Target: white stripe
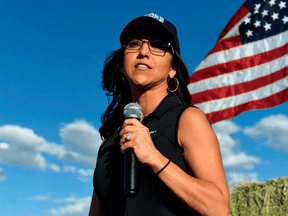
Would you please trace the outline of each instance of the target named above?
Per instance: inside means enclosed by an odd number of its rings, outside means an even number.
[[[231,29],[230,30],[222,39],[224,39],[232,36],[239,35],[239,30],[238,28],[242,23],[245,19],[251,15],[250,11],[245,17],[244,17]]]
[[[191,94],[193,94],[201,92],[207,90],[233,85],[245,82],[254,80],[258,78],[263,77],[270,74],[280,70],[288,66],[288,54],[287,54],[282,57],[258,66],[253,67],[238,71],[233,72],[228,74],[225,74],[207,79],[202,80],[194,83],[192,83],[187,86],[190,93]]]
[[[266,97],[270,96],[283,90],[288,88],[288,77],[284,78],[271,84],[255,90],[253,91],[230,97],[212,101],[200,103],[201,104],[194,104],[198,107],[206,114],[213,112],[218,111],[229,108],[249,102],[262,99]]]
[[[288,43],[288,30],[285,31],[281,33],[252,43],[248,43],[241,46],[235,47],[228,50],[223,51],[214,53],[206,57],[195,70],[194,72],[211,66],[228,62],[246,57],[252,56],[265,52],[269,51],[282,46]]]

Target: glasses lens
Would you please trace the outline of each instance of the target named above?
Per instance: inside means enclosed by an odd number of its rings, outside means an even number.
[[[168,51],[169,47],[168,43],[164,41],[150,41],[150,47],[151,51],[159,53],[163,53],[164,51],[164,53]]]
[[[165,41],[158,40],[154,40],[149,42],[149,46],[151,53],[155,55],[164,56],[166,52],[170,51],[169,50],[170,44]],[[139,50],[143,43],[143,41],[139,39],[132,38],[128,38],[123,41],[123,45],[126,49],[131,50]]]
[[[142,43],[142,41],[138,39],[125,39],[124,42],[124,47],[128,49],[136,50],[140,48]]]

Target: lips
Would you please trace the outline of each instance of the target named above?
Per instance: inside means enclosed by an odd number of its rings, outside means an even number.
[[[144,63],[137,63],[135,66],[135,68],[140,69],[151,69],[151,68],[148,64]]]

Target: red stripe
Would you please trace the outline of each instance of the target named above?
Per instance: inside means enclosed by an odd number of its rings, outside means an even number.
[[[234,118],[240,114],[240,113],[251,110],[264,109],[265,109],[277,106],[284,103],[284,102],[288,101],[288,87],[280,92],[277,93],[265,98],[259,100],[253,101],[223,110],[222,110],[215,112],[206,114],[206,116],[210,123],[213,124],[220,121],[229,119]]]
[[[197,104],[208,101],[224,98],[252,91],[256,89],[260,88],[273,83],[286,77],[288,77],[288,68],[286,65],[286,67],[280,70],[254,80],[234,85],[217,88],[208,90],[202,92],[196,93],[192,95],[192,100],[193,104]]]
[[[248,10],[243,4],[230,20],[219,36],[218,41],[220,40],[240,21],[250,12]]]
[[[190,77],[190,83],[194,83],[195,82],[224,74],[228,74],[228,73],[252,67],[263,64],[278,58],[286,54],[287,54],[288,44],[287,44],[280,47],[267,52],[262,53],[252,56],[246,57],[232,61],[204,68],[200,70],[194,72]]]
[[[232,37],[226,38],[222,40],[218,43],[216,45],[207,55],[207,56],[217,52],[226,50],[242,45],[241,39],[240,35],[237,35]]]

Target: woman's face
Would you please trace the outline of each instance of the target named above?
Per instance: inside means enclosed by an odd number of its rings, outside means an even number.
[[[151,53],[149,49],[148,43],[143,43],[142,47],[137,51],[125,49],[124,56],[123,65],[120,69],[130,84],[131,88],[141,89],[145,90],[153,88],[167,88],[167,81],[168,75],[171,79],[176,73],[176,70],[174,66],[172,66],[172,55],[167,51],[164,56],[158,56]],[[150,28],[150,34],[142,35],[136,37],[144,41],[157,40],[164,40],[160,37],[157,37]]]

